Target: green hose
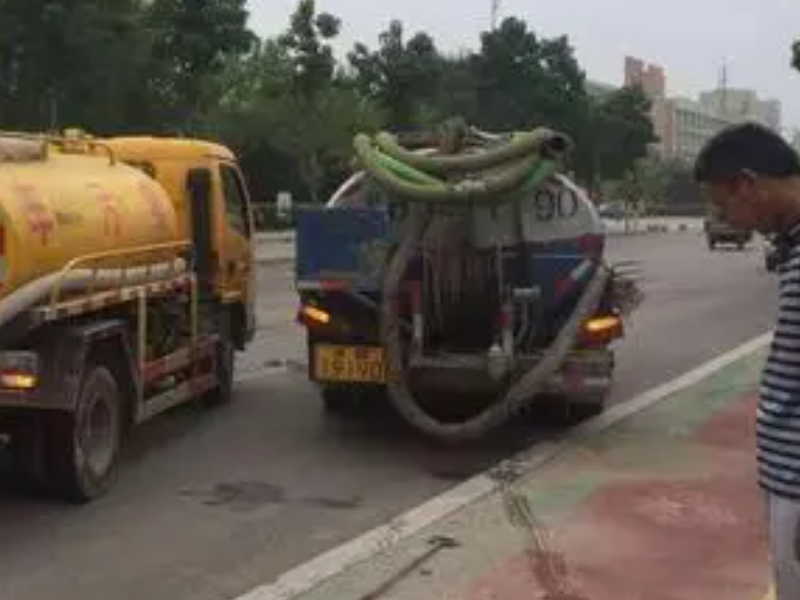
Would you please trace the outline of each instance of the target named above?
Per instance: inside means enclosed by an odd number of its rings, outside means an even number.
[[[481,203],[494,204],[505,201],[510,192],[519,191],[538,186],[556,171],[557,165],[554,160],[542,157],[540,153],[521,154],[520,147],[530,151],[532,140],[536,139],[540,145],[553,138],[540,133],[527,135],[524,146],[513,142],[498,151],[493,151],[491,161],[481,160],[485,167],[490,164],[494,167],[498,164],[497,155],[503,156],[508,164],[501,169],[487,170],[479,177],[470,177],[454,182],[445,182],[434,177],[405,161],[385,153],[376,147],[368,136],[361,134],[356,137],[354,145],[357,153],[364,166],[374,178],[400,199],[438,204],[451,203]],[[454,160],[469,159],[466,163],[471,170],[476,163],[473,158],[490,152],[477,155],[467,155],[463,157],[446,157]]]
[[[471,172],[483,170],[532,154],[543,154],[545,149],[553,158],[562,155],[569,145],[566,138],[547,129],[541,128],[528,132],[522,132],[515,135],[510,142],[498,147],[471,154],[443,156],[439,157],[421,155],[407,150],[398,144],[396,137],[386,132],[379,133],[375,139],[376,146],[386,154],[413,167],[428,172],[442,175],[455,172]]]
[[[375,150],[369,137],[363,133],[355,137],[355,148],[359,157],[370,171],[378,177],[392,175],[402,181],[436,188],[445,186],[444,182],[379,151]]]
[[[390,400],[401,415],[418,430],[443,441],[454,442],[477,438],[505,421],[529,403],[547,379],[557,368],[573,344],[578,327],[597,305],[608,275],[599,268],[570,318],[535,368],[518,378],[503,395],[476,416],[459,423],[442,422],[430,415],[418,404],[411,389],[406,366],[407,342],[401,331],[400,304],[398,300],[402,282],[434,216],[425,205],[459,206],[469,209],[477,205],[496,205],[512,201],[530,193],[550,178],[557,171],[558,161],[571,145],[564,135],[542,128],[528,132],[516,133],[501,144],[500,138],[483,134],[475,152],[437,156],[424,156],[403,148],[391,134],[381,133],[373,139],[363,134],[356,137],[354,145],[359,158],[371,177],[388,191],[393,200],[410,203],[401,238],[394,250],[383,274],[382,299],[380,306],[380,340],[385,352],[390,375],[387,387]],[[441,148],[463,148],[464,138],[446,137],[465,130],[452,128],[441,133],[438,140],[434,134],[428,138]]]

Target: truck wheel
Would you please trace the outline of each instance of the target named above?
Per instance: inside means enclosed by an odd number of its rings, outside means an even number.
[[[226,404],[232,401],[233,397],[233,384],[235,360],[235,349],[232,341],[229,336],[225,336],[217,344],[216,357],[218,386],[206,394],[203,400],[206,405],[210,406]]]
[[[574,401],[569,404],[570,420],[574,422],[579,422],[596,416],[602,413],[605,409],[607,394],[595,394],[580,401]]]
[[[600,414],[604,411],[606,402],[606,394],[596,394],[578,399],[562,394],[546,395],[540,399],[540,407],[535,414],[550,424],[559,427],[569,427]]]
[[[48,458],[50,475],[58,493],[75,502],[87,502],[104,494],[110,487],[116,469],[121,437],[122,398],[118,384],[113,374],[107,367],[99,365],[89,365],[86,370],[81,385],[75,412],[51,414],[48,425]]]

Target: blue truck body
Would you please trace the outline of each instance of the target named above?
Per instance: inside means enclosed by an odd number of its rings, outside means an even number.
[[[379,294],[388,251],[396,239],[389,210],[385,208],[318,208],[300,209],[296,215],[296,279],[300,288],[312,289],[324,283],[330,287],[339,285],[355,292],[372,295]],[[583,287],[597,267],[603,248],[603,238],[597,235],[586,235],[581,237],[544,242],[520,244],[505,250],[517,255],[516,264],[510,261],[509,269],[514,271],[519,284],[539,288],[545,319],[558,320],[561,315],[569,312]],[[528,253],[527,261],[519,261],[519,253]]]

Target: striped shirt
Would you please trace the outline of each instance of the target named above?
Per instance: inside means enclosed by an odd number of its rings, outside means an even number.
[[[778,320],[775,328],[774,337],[762,377],[760,391],[760,401],[757,413],[757,432],[759,476],[761,486],[772,493],[787,498],[800,500],[800,225],[795,225],[784,238],[784,260],[778,268],[780,282]]]

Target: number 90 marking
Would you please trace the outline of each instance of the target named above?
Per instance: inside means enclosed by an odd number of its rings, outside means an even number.
[[[534,199],[535,212],[537,220],[546,222],[558,219],[569,219],[575,216],[579,209],[579,201],[575,192],[569,188],[563,187],[556,192],[551,189],[543,189],[536,192]]]

